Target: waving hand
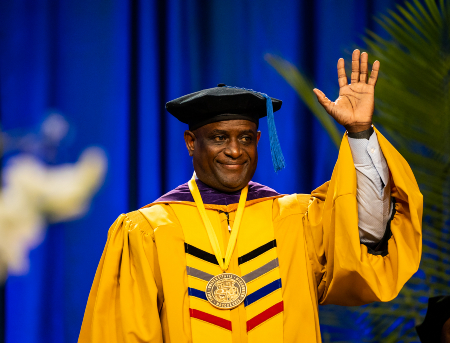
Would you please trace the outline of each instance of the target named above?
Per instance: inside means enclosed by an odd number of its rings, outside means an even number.
[[[323,92],[318,89],[313,89],[319,102],[325,109],[337,122],[345,127],[348,132],[358,132],[366,130],[371,127],[374,108],[374,92],[380,66],[380,61],[375,61],[372,67],[370,78],[368,78],[368,53],[361,53],[357,48],[352,55],[352,64],[351,83],[349,85],[345,71],[344,59],[340,58],[337,65],[338,77],[339,87],[340,85],[339,97],[333,102],[328,99]]]

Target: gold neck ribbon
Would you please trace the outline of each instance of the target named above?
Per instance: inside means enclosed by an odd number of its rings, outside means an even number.
[[[231,260],[232,254],[236,244],[239,229],[244,210],[248,192],[248,185],[242,189],[235,219],[229,240],[228,246],[226,251],[225,260],[223,256],[217,236],[207,214],[197,185],[195,179],[195,173],[188,183],[190,191],[193,197],[207,232],[212,247],[215,255],[220,267],[225,273],[228,268]]]

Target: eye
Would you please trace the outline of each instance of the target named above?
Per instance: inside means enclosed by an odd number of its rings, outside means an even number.
[[[226,139],[224,135],[218,135],[214,137],[214,139],[215,141],[220,142]]]
[[[245,143],[249,143],[252,142],[252,137],[250,136],[243,136],[242,138],[241,136],[241,141]]]

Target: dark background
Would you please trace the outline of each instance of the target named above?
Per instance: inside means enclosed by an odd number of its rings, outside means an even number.
[[[11,276],[7,281],[5,295],[5,342],[76,342],[92,280],[105,243],[108,228],[119,214],[144,206],[171,189],[187,181],[194,170],[184,145],[183,134],[186,126],[167,114],[164,107],[165,102],[188,93],[215,86],[219,83],[253,89],[283,100],[282,109],[274,116],[287,167],[277,175],[273,172],[265,119],[261,121],[260,161],[254,180],[267,185],[282,193],[308,193],[329,179],[337,156],[337,151],[327,134],[290,87],[264,60],[265,53],[278,54],[293,63],[314,80],[315,85],[333,99],[338,95],[336,63],[341,56],[349,60],[352,49],[363,46],[362,38],[367,28],[379,32],[373,17],[385,12],[399,0],[295,0],[289,1],[257,0],[178,0],[157,1],[133,0],[74,1],[42,0],[0,0],[0,116],[2,130],[36,130],[50,112],[55,111],[65,116],[71,126],[70,132],[52,163],[74,162],[85,147],[95,145],[105,149],[110,162],[105,183],[96,196],[88,213],[84,218],[64,224],[50,226],[43,243],[31,252],[30,272],[23,276]],[[356,342],[371,330],[354,321],[345,308],[321,307],[321,311],[335,316],[338,328],[321,323],[324,343],[339,335],[349,342]]]

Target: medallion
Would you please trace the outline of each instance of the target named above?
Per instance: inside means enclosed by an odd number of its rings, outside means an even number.
[[[212,305],[220,309],[231,309],[236,307],[243,302],[247,294],[247,287],[245,281],[240,277],[231,273],[223,273],[213,277],[208,283],[205,292],[208,300]]]

